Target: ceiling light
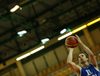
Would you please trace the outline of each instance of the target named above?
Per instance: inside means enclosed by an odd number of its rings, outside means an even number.
[[[15,5],[10,11],[10,12],[14,12],[20,8],[20,6],[19,5]]]
[[[45,48],[45,46],[40,46],[40,47],[30,52],[32,54],[33,54]]]
[[[40,47],[34,50],[29,53],[27,53],[21,56],[16,59],[18,61],[23,59],[31,55],[32,54],[37,52],[43,49],[45,46],[40,46]]]
[[[88,26],[84,25],[72,31],[72,33],[75,33],[87,27]]]
[[[68,30],[64,29],[60,31],[60,34],[63,34]]]
[[[41,41],[44,45],[48,40],[49,42],[49,38],[44,38],[46,39],[42,39]]]
[[[88,23],[87,26],[89,26],[99,21],[100,21],[100,18],[98,18]]]
[[[61,40],[72,34],[72,32],[68,32],[70,33],[65,34],[62,36],[57,39],[60,40]]]
[[[25,54],[21,56],[16,59],[18,61],[31,55],[29,54],[31,53],[26,53],[28,54]]]
[[[20,30],[17,34],[21,37],[28,32],[25,30],[21,31]]]

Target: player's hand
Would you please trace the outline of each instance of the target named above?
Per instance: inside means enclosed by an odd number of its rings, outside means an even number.
[[[68,48],[70,52],[71,51],[72,51],[76,48]]]
[[[79,43],[83,43],[82,42],[78,35],[75,35]]]

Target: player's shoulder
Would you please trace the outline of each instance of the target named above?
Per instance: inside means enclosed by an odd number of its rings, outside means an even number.
[[[90,65],[96,69],[98,71],[99,71],[98,66],[96,68],[91,62]]]

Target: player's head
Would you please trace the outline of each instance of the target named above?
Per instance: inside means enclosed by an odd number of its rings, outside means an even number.
[[[80,64],[84,64],[84,63],[88,62],[88,57],[86,53],[82,52],[80,54],[79,52],[78,59]]]

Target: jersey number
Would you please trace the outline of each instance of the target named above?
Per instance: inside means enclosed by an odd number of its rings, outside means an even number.
[[[89,70],[86,70],[87,74],[90,75],[93,73]]]

